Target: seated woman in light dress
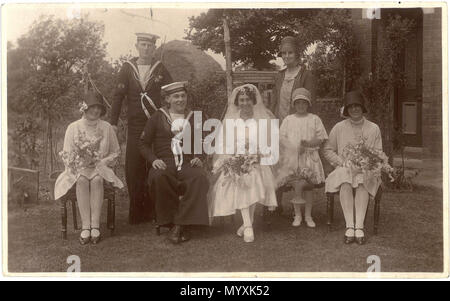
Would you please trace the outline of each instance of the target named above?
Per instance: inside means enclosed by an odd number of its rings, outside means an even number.
[[[79,240],[83,246],[91,241],[94,245],[100,241],[100,218],[104,192],[103,181],[111,182],[116,188],[123,188],[123,184],[110,167],[120,155],[120,147],[115,132],[109,123],[99,118],[107,113],[101,95],[90,93],[86,97],[81,108],[82,118],[70,124],[66,130],[63,149],[61,153],[66,170],[58,176],[55,185],[55,200],[64,196],[75,183],[76,187],[76,196],[82,222],[82,229]]]
[[[324,147],[324,156],[335,169],[328,176],[325,183],[325,188],[326,192],[339,192],[339,197],[346,223],[346,231],[344,237],[344,242],[348,244],[355,241],[361,245],[365,243],[364,222],[366,212],[369,200],[369,196],[374,197],[381,183],[381,176],[344,166],[343,151],[348,144],[356,144],[363,139],[366,146],[382,151],[382,142],[380,129],[376,124],[366,119],[362,114],[367,112],[363,97],[359,91],[352,91],[345,94],[343,115],[348,118],[338,123],[332,128],[327,142]]]

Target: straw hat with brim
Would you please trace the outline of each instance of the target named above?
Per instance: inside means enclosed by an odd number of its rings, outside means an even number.
[[[85,102],[88,108],[86,110],[95,105],[100,106],[102,111],[101,116],[104,116],[106,113],[106,107],[103,102],[103,98],[99,93],[89,92],[85,95]]]
[[[294,105],[296,100],[306,100],[309,104],[310,107],[312,105],[311,100],[311,95],[310,91],[304,88],[298,88],[293,91],[291,104]]]
[[[357,91],[351,91],[346,94],[344,98],[344,103],[343,116],[348,117],[350,117],[348,113],[348,107],[352,105],[359,105],[362,107],[363,113],[367,113],[367,109],[364,105],[364,99],[361,93]]]

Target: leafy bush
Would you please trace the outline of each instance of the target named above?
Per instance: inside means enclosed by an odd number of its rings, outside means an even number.
[[[41,130],[38,124],[30,117],[26,117],[17,122],[14,129],[9,134],[9,146],[8,153],[10,165],[31,169],[35,169],[39,164],[39,156],[41,152],[42,144],[37,140],[37,135]]]
[[[301,32],[302,39],[310,40],[314,42],[316,46],[315,50],[311,55],[306,55],[306,59],[308,66],[313,72],[317,80],[317,95],[320,97],[341,97],[348,91],[354,89],[361,74],[360,61],[359,44],[353,32],[353,21],[351,17],[351,10],[347,9],[326,9],[320,11],[317,15],[306,22]]]
[[[225,75],[218,73],[211,73],[211,76],[204,80],[198,80],[194,78],[188,83],[190,83],[188,91],[189,97],[189,103],[194,110],[200,110],[209,118],[214,118],[221,119],[223,113],[226,107],[227,101],[227,96]]]

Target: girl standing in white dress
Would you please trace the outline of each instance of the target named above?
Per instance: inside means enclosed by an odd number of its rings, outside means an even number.
[[[260,137],[258,127],[256,133],[250,130],[248,122],[267,122],[267,130],[270,128],[270,121],[275,118],[272,113],[263,105],[261,96],[258,90],[254,85],[247,84],[234,89],[228,103],[228,108],[222,123],[222,127],[216,140],[216,144],[220,145],[215,150],[221,149],[223,154],[216,153],[213,158],[213,171],[217,171],[218,177],[210,191],[210,216],[226,216],[235,214],[236,210],[240,210],[244,224],[237,231],[237,236],[243,236],[246,243],[254,241],[253,220],[255,209],[257,203],[267,206],[272,210],[277,206],[275,191],[275,180],[270,165],[262,165],[258,163],[249,173],[240,177],[238,181],[233,181],[221,167],[230,158],[236,155],[240,146],[245,146],[245,153],[248,154],[250,149],[258,149],[258,139],[251,139],[251,137]],[[238,135],[237,131],[237,127],[227,128],[227,120],[247,122],[245,126],[245,135]],[[228,140],[224,138],[232,132],[230,131],[234,131],[232,145],[234,152],[225,152]],[[270,134],[270,130],[263,134]]]
[[[292,225],[296,227],[300,226],[302,221],[301,204],[305,204],[305,221],[308,227],[316,227],[311,215],[313,196],[312,186],[325,182],[325,177],[321,160],[318,152],[322,144],[328,137],[326,131],[320,118],[314,114],[308,113],[308,109],[311,105],[311,95],[309,91],[304,88],[298,88],[293,92],[292,105],[295,109],[296,113],[289,115],[284,119],[280,128],[280,158],[279,163],[276,167],[276,181],[278,187],[288,184],[294,187],[295,193],[295,197],[290,201],[293,203],[295,215]]]

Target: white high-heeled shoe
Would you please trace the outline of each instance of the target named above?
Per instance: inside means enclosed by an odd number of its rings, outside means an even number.
[[[244,238],[244,241],[247,242],[253,242],[254,240],[254,235],[253,228],[251,227],[245,227],[244,230],[243,234]]]

